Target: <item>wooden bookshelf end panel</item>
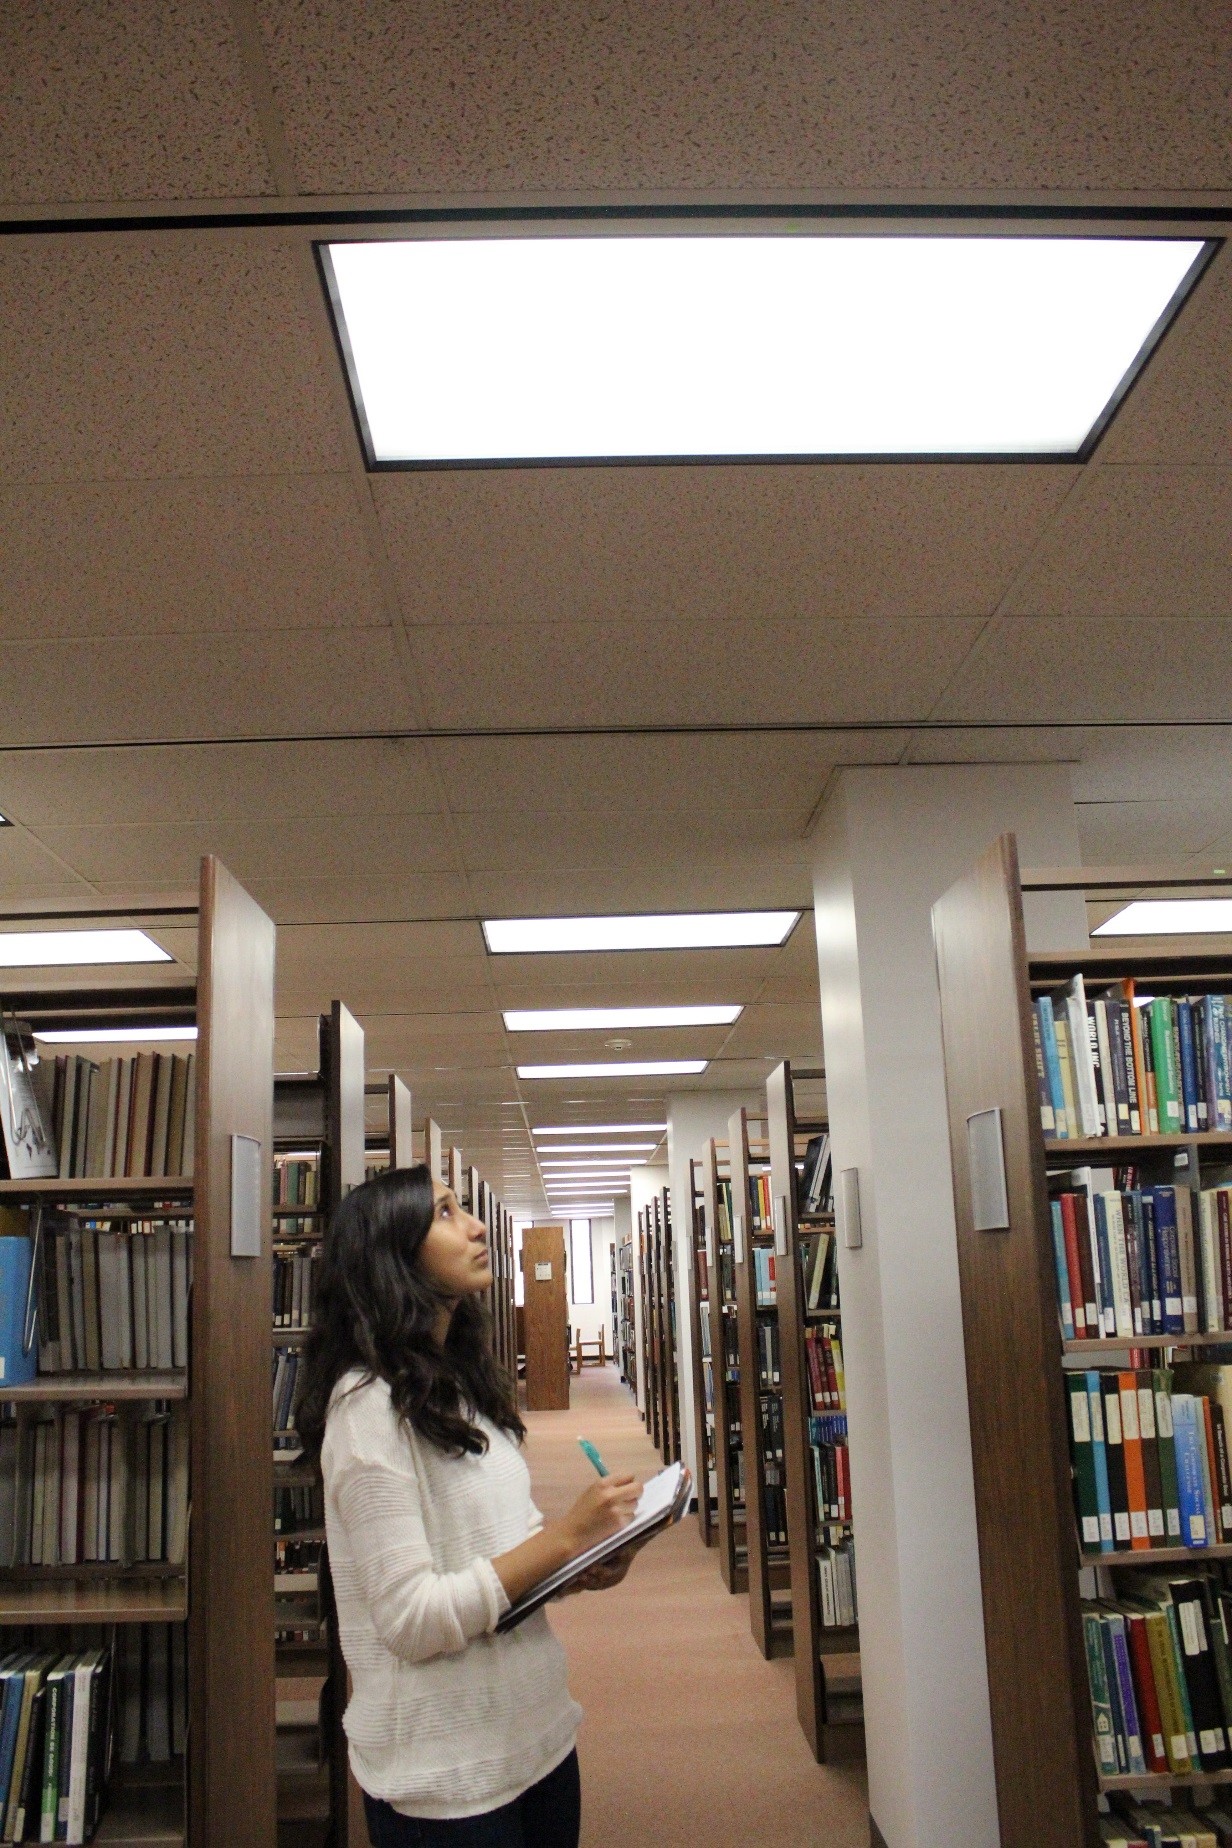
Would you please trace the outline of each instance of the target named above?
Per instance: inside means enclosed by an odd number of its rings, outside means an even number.
[[[1042,1139],[1035,1096],[1024,934],[1014,841],[1006,836],[934,906],[933,917],[941,1004],[975,1491],[999,1817],[1004,1848],[1097,1848],[1096,1797],[1074,1551],[1067,1443]],[[974,1231],[967,1137],[967,1117],[994,1106],[1001,1107],[1010,1230]]]

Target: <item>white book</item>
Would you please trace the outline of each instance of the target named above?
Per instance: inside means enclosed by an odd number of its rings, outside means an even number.
[[[191,1252],[189,1231],[183,1224],[171,1227],[172,1288],[173,1300],[172,1336],[173,1365],[180,1370],[188,1366],[189,1327],[188,1317]]]
[[[818,1557],[819,1584],[822,1608],[822,1622],[824,1627],[835,1627],[836,1621],[833,1567],[831,1558],[827,1553]]]
[[[78,1545],[81,1441],[81,1413],[72,1407],[64,1410],[62,1444],[63,1450],[60,1535],[60,1557],[63,1564],[78,1564]]]
[[[172,1299],[171,1232],[168,1225],[156,1226],[152,1235],[155,1279],[155,1320],[152,1330],[156,1355],[155,1364],[159,1369],[170,1369],[173,1364],[173,1321],[174,1315]]]
[[[148,1321],[147,1298],[148,1289],[147,1272],[148,1236],[138,1228],[131,1241],[131,1272],[134,1364],[139,1370],[149,1367]]]
[[[1101,1130],[1083,975],[1075,975],[1066,993],[1066,1006],[1071,1054],[1075,1072],[1079,1115],[1079,1133],[1086,1138],[1100,1136]]]
[[[74,1670],[71,1731],[69,1740],[71,1751],[68,1787],[68,1808],[66,1841],[70,1844],[83,1844],[85,1839],[85,1805],[86,1801],[91,1679],[99,1659],[98,1652],[90,1651],[82,1656]]]
[[[1113,1191],[1102,1194],[1104,1206],[1111,1271],[1111,1279],[1115,1318],[1112,1333],[1118,1337],[1131,1338],[1142,1329],[1135,1328],[1121,1193]]]
[[[1204,1332],[1217,1332],[1224,1328],[1217,1204],[1215,1190],[1208,1189],[1199,1192],[1197,1230],[1198,1260],[1203,1283],[1204,1311]]]

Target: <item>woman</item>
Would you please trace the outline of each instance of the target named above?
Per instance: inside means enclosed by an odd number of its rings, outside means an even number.
[[[577,1848],[581,1791],[575,1742],[581,1712],[568,1693],[564,1653],[542,1610],[505,1635],[493,1634],[500,1616],[524,1593],[630,1518],[640,1487],[627,1473],[593,1482],[562,1519],[545,1522],[532,1503],[514,1386],[492,1356],[482,1295],[491,1285],[486,1229],[422,1166],[384,1173],[348,1194],[335,1216],[326,1246],[296,1425],[307,1454],[321,1456],[327,1533],[340,1639],[354,1689],[345,1716],[351,1768],[364,1794],[370,1836],[379,1848]],[[628,1558],[587,1573],[583,1586],[600,1589],[623,1578]]]

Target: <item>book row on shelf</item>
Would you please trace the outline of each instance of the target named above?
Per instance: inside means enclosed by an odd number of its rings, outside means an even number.
[[[758,1370],[759,1385],[778,1387],[781,1383],[781,1351],[780,1334],[777,1321],[759,1319],[756,1330]]]
[[[72,1406],[6,1407],[0,1423],[0,1567],[164,1563],[183,1567],[186,1558],[189,1497],[188,1423],[185,1405],[153,1403],[82,1409]]]
[[[1193,1549],[1232,1544],[1232,1471],[1229,1460],[1227,1414],[1232,1405],[1232,1368],[1184,1364],[1174,1369],[1072,1372],[1066,1378],[1070,1415],[1070,1454],[1080,1547],[1086,1553],[1182,1546]]]
[[[804,1351],[812,1409],[819,1412],[846,1412],[845,1374],[840,1333],[836,1323],[819,1323],[804,1330]]]
[[[1227,958],[1214,946],[1029,949],[1016,841],[1005,835],[932,908],[943,1039],[992,1731],[1001,1840],[1047,1848],[1182,1848],[1232,1843],[1232,1820],[1217,1786],[1232,1781],[1232,1654],[1226,1557],[1232,1548],[1232,1470],[1229,1453],[1232,1305],[1228,1167],[1232,1159]],[[998,1120],[1006,1206],[990,1218],[978,1189],[977,1131]],[[1142,1140],[1120,1151],[1130,1167],[1084,1167],[1099,1151],[1066,1146],[1111,1137]],[[1031,1507],[1031,1546],[1020,1544],[1022,1508]],[[1037,874],[1028,889],[1046,892],[1054,882]],[[1112,889],[1092,873],[1091,898]],[[1055,890],[1074,890],[1073,878],[1056,875]]]
[[[820,1523],[844,1523],[850,1521],[852,1507],[849,1454],[847,1444],[847,1421],[845,1412],[812,1415],[809,1420],[809,1439],[812,1458],[816,1506]]]
[[[1081,971],[1066,985],[1033,1001],[1033,1028],[1041,1119],[1045,1134],[1058,1140],[1123,1135],[1220,1132],[1232,1131],[1232,1048],[1229,1009],[1232,998],[1216,993],[1185,996],[1142,994],[1129,975],[1089,995]]]
[[[1072,1172],[1080,1188],[1056,1193],[1050,1203],[1054,1261],[1063,1334],[1067,1340],[1218,1332],[1232,1328],[1232,1188],[1220,1185],[1193,1190],[1187,1185],[1105,1187],[1102,1183],[1134,1171],[1081,1168]]]
[[[276,1244],[274,1250],[272,1302],[274,1329],[303,1330],[310,1326],[324,1248],[318,1241],[307,1247]]]
[[[832,1232],[823,1230],[806,1234],[801,1240],[801,1257],[805,1313],[836,1312],[839,1307],[839,1291],[837,1261],[837,1242]]]
[[[96,1063],[83,1055],[70,1054],[38,1061],[33,1067],[31,1081],[45,1127],[50,1133],[60,1178],[124,1176],[177,1177],[192,1174],[195,1133],[195,1055],[143,1052]]]
[[[191,1221],[183,1217],[92,1222],[43,1214],[38,1371],[49,1375],[78,1371],[177,1370],[187,1366],[189,1302],[192,1261]],[[14,1246],[0,1240],[0,1269],[18,1254]],[[9,1211],[2,1216],[8,1227],[24,1226],[26,1216]]]
[[[817,1562],[822,1627],[826,1629],[852,1630],[858,1623],[854,1539],[848,1534],[833,1545],[824,1546],[818,1551]]]
[[[302,1355],[298,1348],[276,1348],[273,1355],[272,1408],[272,1423],[275,1453],[286,1452],[298,1456],[300,1452],[294,1421],[302,1369]]]

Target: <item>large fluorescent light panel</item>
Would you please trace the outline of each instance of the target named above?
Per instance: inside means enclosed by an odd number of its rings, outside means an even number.
[[[190,1025],[115,1028],[34,1030],[34,1038],[38,1043],[53,1044],[104,1044],[172,1042],[194,1042],[198,1036],[197,1027]]]
[[[1207,247],[1202,240],[1136,237],[744,235],[454,237],[326,244],[321,255],[358,416],[374,466],[562,460],[821,456],[1076,455],[1092,440],[1199,270]]]
[[[572,1031],[714,1026],[732,1024],[742,1011],[740,1005],[524,1010],[505,1010],[504,1024],[510,1032],[543,1031]]]
[[[1232,898],[1214,899],[1134,900],[1091,932],[1093,936],[1118,935],[1142,936],[1184,934],[1232,934]]]
[[[708,1060],[691,1060],[636,1062],[604,1062],[573,1064],[520,1065],[516,1069],[519,1079],[564,1079],[579,1078],[671,1076],[696,1075],[705,1071]]]
[[[532,1135],[536,1137],[586,1135],[621,1135],[666,1132],[667,1123],[626,1123],[622,1124],[597,1124],[540,1126],[532,1129]]]
[[[0,933],[0,967],[23,967],[113,965],[172,961],[172,957],[144,932],[136,929],[71,930]]]
[[[640,950],[772,946],[782,944],[800,915],[798,911],[789,911],[484,920],[483,927],[488,950],[495,954],[572,953]]]

